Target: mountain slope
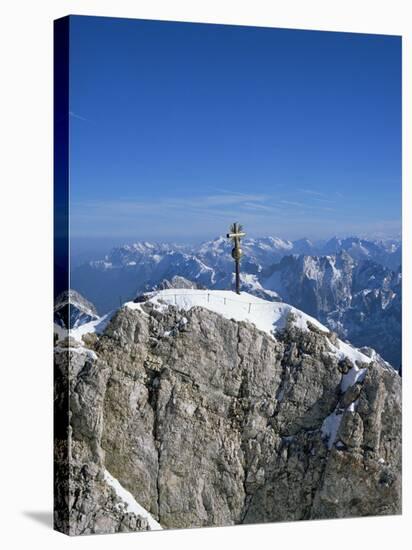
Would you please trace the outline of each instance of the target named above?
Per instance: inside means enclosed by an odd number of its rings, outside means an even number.
[[[74,451],[73,479],[87,466],[97,472],[107,469],[144,509],[164,528],[215,525],[400,513],[400,421],[401,377],[370,350],[360,351],[339,340],[322,325],[289,305],[263,301],[251,295],[211,291],[168,289],[148,295],[146,302],[128,303],[116,313],[100,336],[84,337],[83,345],[66,339],[67,352],[62,341],[56,354],[60,371],[64,373],[68,352],[76,357],[70,402],[71,420],[71,444]],[[93,528],[95,516],[86,514],[89,528]],[[83,506],[80,494],[76,506]]]
[[[374,348],[398,369],[401,363],[401,275],[399,270],[395,272],[370,260],[358,262],[344,251],[335,256],[288,256],[261,274],[262,287],[278,292],[282,299],[311,315],[317,318],[344,339],[348,339],[358,346],[366,345]]]

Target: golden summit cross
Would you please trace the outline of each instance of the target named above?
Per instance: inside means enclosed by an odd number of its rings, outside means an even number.
[[[230,233],[227,234],[227,238],[233,239],[234,246],[231,253],[233,258],[235,262],[236,282],[236,293],[240,295],[240,260],[243,254],[243,252],[240,246],[240,239],[247,234],[243,231],[243,226],[236,222],[231,225],[230,229]]]

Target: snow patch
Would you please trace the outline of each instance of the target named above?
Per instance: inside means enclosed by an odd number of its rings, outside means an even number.
[[[325,418],[322,424],[321,429],[322,436],[328,439],[328,449],[331,449],[335,443],[340,426],[343,416],[343,412],[336,408],[330,415]]]
[[[357,399],[351,403],[347,408],[346,411],[351,412],[355,412],[356,410],[359,399]]]
[[[92,360],[96,360],[98,359],[97,355],[94,351],[84,347],[66,347],[56,346],[53,350],[58,353],[72,352],[77,353],[81,353],[85,354],[88,358]]]
[[[336,448],[343,448],[344,444],[339,440],[337,442],[337,437],[344,414],[348,412],[354,413],[357,407],[359,399],[357,399],[351,403],[343,411],[338,404],[333,412],[325,418],[322,424],[321,429],[322,436],[328,440],[327,443],[329,451],[336,442]]]
[[[101,334],[106,328],[109,323],[115,312],[112,311],[97,319],[68,331],[68,335],[83,344],[82,336],[93,333],[97,334]]]
[[[371,363],[372,359],[357,349],[343,341],[339,340],[337,349],[335,347],[339,359],[347,358],[350,359],[353,364],[356,365],[356,362],[363,363]]]
[[[367,372],[367,368],[358,368],[355,364],[347,373],[342,376],[341,385],[341,390],[344,394],[348,388],[354,385],[358,382],[363,382]]]
[[[150,530],[162,530],[161,525],[153,518],[149,512],[136,501],[132,494],[123,487],[118,480],[111,475],[106,469],[104,473],[105,480],[115,491],[118,497],[125,503],[127,511],[143,517],[147,519]]]

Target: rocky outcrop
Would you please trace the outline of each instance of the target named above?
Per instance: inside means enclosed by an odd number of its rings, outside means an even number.
[[[165,279],[158,284],[151,288],[148,288],[148,290],[153,290],[176,289],[197,289],[202,288],[202,286],[181,276],[175,275],[169,280]]]
[[[169,306],[160,310],[147,301],[134,310],[124,307],[113,317],[102,336],[87,339],[88,348],[56,348],[56,398],[65,411],[62,377],[70,377],[70,458],[62,450],[60,460],[63,484],[68,470],[71,477],[70,491],[63,485],[56,505],[59,521],[70,520],[74,534],[149,528],[144,518],[123,513],[121,503],[103,478],[106,468],[164,528],[170,528],[339,517],[394,514],[401,512],[401,377],[375,354],[372,362],[354,365],[349,358],[341,359],[329,351],[337,336],[323,333],[312,324],[305,332],[290,322],[275,338],[245,322],[236,322],[198,306],[186,311]],[[56,435],[58,455],[65,438],[64,430]],[[69,492],[69,505],[59,514],[60,501]]]

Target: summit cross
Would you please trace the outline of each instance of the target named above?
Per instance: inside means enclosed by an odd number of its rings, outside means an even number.
[[[227,238],[233,239],[234,246],[231,253],[233,258],[235,262],[236,284],[236,293],[240,295],[240,260],[243,254],[243,252],[240,246],[240,239],[247,234],[243,231],[243,226],[236,222],[231,225],[230,229],[230,233],[227,234]]]

